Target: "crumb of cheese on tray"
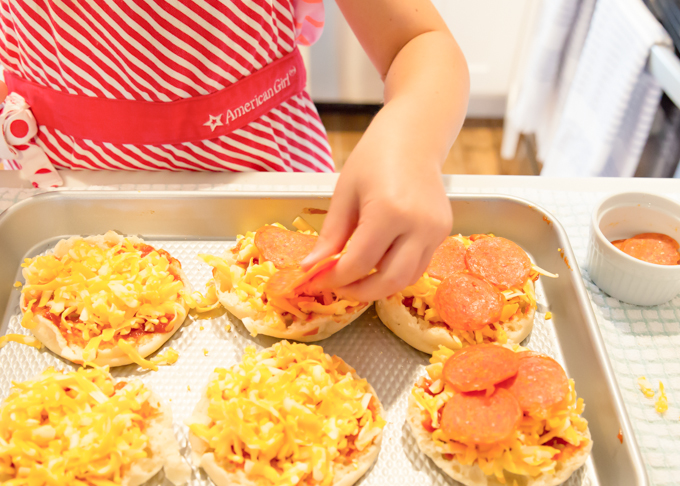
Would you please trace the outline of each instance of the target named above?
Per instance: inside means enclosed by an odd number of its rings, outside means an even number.
[[[655,394],[655,393],[651,387],[650,383],[647,381],[646,377],[642,376],[643,377],[638,378],[637,382],[641,392],[648,398],[653,398]]]
[[[656,412],[662,415],[668,410],[668,400],[663,382],[659,381],[659,396],[655,403],[655,408]],[[644,395],[648,398],[654,398],[655,393],[651,386],[646,377],[642,376],[637,380],[639,388]]]
[[[655,404],[655,409],[659,414],[663,415],[668,409],[668,402],[663,383],[660,380],[659,385],[659,389],[660,395],[658,399]]]
[[[0,349],[10,342],[14,342],[31,346],[37,349],[42,349],[42,344],[39,340],[34,337],[25,335],[17,334],[9,334],[4,336],[0,337]]]
[[[17,288],[22,287],[23,284],[19,281],[17,281],[12,285]]]
[[[226,332],[230,332],[231,330],[231,326],[230,324],[226,324],[225,329]]]
[[[214,310],[221,305],[218,299],[214,282],[210,281],[206,286],[207,290],[205,294],[203,294],[199,291],[194,291],[187,299],[192,309],[198,314],[203,314]],[[203,328],[201,325],[201,331]]]
[[[545,320],[550,320],[552,317],[552,313],[550,312],[546,312],[545,316]]]
[[[156,356],[150,360],[153,364],[158,365],[171,365],[175,363],[179,358],[179,353],[172,348],[167,348]]]

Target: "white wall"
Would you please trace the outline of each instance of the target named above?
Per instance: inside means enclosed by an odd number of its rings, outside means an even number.
[[[376,71],[343,17],[334,0],[324,0],[326,16],[322,37],[310,48],[310,64],[309,83],[312,97],[316,102],[343,103],[381,103],[383,88],[382,83]]]
[[[475,117],[503,117],[511,79],[523,37],[526,33],[528,13],[535,0],[433,0],[461,47],[468,62],[471,78],[471,97],[468,115]],[[320,102],[365,103],[380,103],[382,99],[382,83],[342,16],[334,1],[326,0],[326,21],[324,35],[310,50],[310,87],[313,99]]]

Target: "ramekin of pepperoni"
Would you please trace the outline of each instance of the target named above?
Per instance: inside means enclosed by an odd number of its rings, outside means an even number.
[[[672,299],[680,293],[680,254],[678,250],[680,238],[680,205],[668,198],[646,193],[622,193],[608,197],[597,206],[591,218],[588,258],[588,270],[592,281],[605,292],[615,298],[627,303],[646,306],[662,304]]]

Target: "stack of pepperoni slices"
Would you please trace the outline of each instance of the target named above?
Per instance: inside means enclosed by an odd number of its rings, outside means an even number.
[[[479,484],[473,480],[483,474],[489,484],[503,484],[509,473],[524,477],[528,484],[559,484],[584,463],[592,446],[586,420],[579,416],[583,410],[583,401],[576,399],[573,382],[569,380],[561,366],[552,358],[515,346],[516,350],[496,344],[481,344],[455,352],[435,352],[428,370],[429,379],[424,379],[413,389],[409,407],[408,419],[421,449],[453,478],[466,484]]]
[[[376,309],[382,321],[396,334],[415,348],[430,354],[441,345],[455,349],[473,344],[494,342],[516,344],[522,341],[532,329],[536,305],[533,282],[539,277],[539,272],[523,249],[508,239],[486,235],[472,235],[468,237],[458,235],[447,238],[437,249],[425,273],[417,283],[390,297],[377,302]]]

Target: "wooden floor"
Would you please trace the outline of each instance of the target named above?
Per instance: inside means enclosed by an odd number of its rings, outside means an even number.
[[[500,147],[503,133],[502,120],[478,120],[474,119],[466,121],[443,166],[443,172],[447,174],[527,175],[535,175],[524,142],[520,142],[516,159],[506,160],[500,158]],[[363,114],[321,113],[321,117],[327,130],[328,136],[337,170],[340,171],[347,158],[370,122],[371,116]]]

